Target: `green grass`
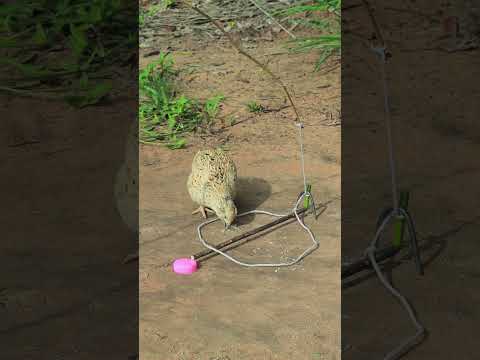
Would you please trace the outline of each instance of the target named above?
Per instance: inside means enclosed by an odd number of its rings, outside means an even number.
[[[247,103],[247,107],[249,112],[254,113],[260,113],[264,111],[265,109],[263,106],[254,101],[251,101]]]
[[[162,0],[159,4],[151,5],[145,8],[140,8],[139,11],[139,23],[140,27],[144,26],[144,25],[148,20],[150,18],[154,16],[161,11],[174,7],[178,4],[176,0]]]
[[[210,124],[211,124],[218,114],[222,101],[226,98],[222,95],[218,95],[206,100],[204,107],[205,119],[209,125]]]
[[[29,96],[52,99],[63,99],[75,106],[81,107],[94,104],[104,98],[111,90],[115,67],[122,66],[135,59],[138,46],[136,34],[133,30],[136,26],[136,6],[131,6],[127,1],[117,0],[21,0],[5,5],[0,8],[0,43],[2,50],[0,57],[0,67],[2,71],[0,91]]]
[[[295,19],[290,20],[314,30],[318,35],[296,39],[289,42],[290,50],[297,52],[319,51],[319,57],[315,66],[315,70],[319,70],[320,68],[330,57],[340,55],[341,51],[341,0],[316,0],[314,1],[306,1],[302,4],[296,5],[276,13],[279,15],[289,17],[298,14],[329,14],[325,17],[315,16],[309,16],[303,20]]]
[[[220,95],[215,96],[203,102],[178,94],[175,87],[176,77],[178,73],[174,68],[174,63],[171,55],[162,53],[157,60],[148,65],[145,69],[141,70],[139,76],[140,101],[139,108],[139,127],[140,141],[147,144],[156,143],[162,143],[172,149],[183,148],[186,144],[185,135],[194,131],[202,126],[207,127],[211,126],[217,115],[224,97]]]

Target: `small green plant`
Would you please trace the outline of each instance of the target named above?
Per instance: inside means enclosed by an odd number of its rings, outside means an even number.
[[[233,126],[235,125],[237,120],[235,116],[232,115],[227,118],[227,125],[229,126]]]
[[[295,39],[290,42],[290,49],[297,52],[319,50],[320,54],[315,66],[315,70],[318,70],[330,56],[340,55],[341,49],[341,0],[315,0],[313,1],[306,1],[298,5],[293,6],[285,10],[280,11],[276,14],[290,17],[290,16],[303,13],[312,14],[325,14],[328,16],[320,17],[312,17],[301,20],[296,19],[290,20],[315,30],[319,32],[319,35],[308,37]]]
[[[247,107],[249,111],[249,112],[256,113],[260,113],[264,111],[265,109],[263,106],[254,101],[252,101],[247,103]]]
[[[205,103],[204,108],[207,118],[207,122],[211,123],[213,119],[217,116],[220,106],[222,102],[225,98],[223,95],[218,95],[208,99]]]
[[[174,84],[177,73],[173,67],[173,60],[170,54],[161,53],[158,59],[139,72],[139,88],[140,92],[139,119],[140,126],[139,131],[140,141],[144,143],[153,143],[160,142],[172,149],[178,149],[186,146],[186,141],[183,136],[187,133],[194,131],[201,125],[210,125],[218,113],[220,105],[224,97],[219,95],[209,99],[203,105],[198,101],[176,93]]]
[[[140,27],[144,26],[147,20],[160,12],[173,7],[177,5],[175,0],[162,0],[159,4],[151,5],[147,7],[141,7],[139,10],[139,25]]]

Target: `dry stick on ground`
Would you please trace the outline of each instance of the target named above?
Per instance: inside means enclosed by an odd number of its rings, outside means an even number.
[[[240,241],[245,239],[254,235],[261,235],[260,233],[269,229],[273,229],[277,225],[284,223],[295,218],[296,216],[294,212],[293,212],[276,220],[241,234],[223,242],[215,245],[215,249],[227,249],[223,251],[231,250],[234,246],[228,247],[231,245],[238,245]],[[200,263],[219,254],[210,249],[205,249],[191,256],[195,260]],[[327,209],[327,205],[334,201],[330,200],[315,207],[314,212],[314,216],[317,217],[323,213]],[[304,208],[297,211],[297,215],[308,214],[311,208]],[[160,265],[157,267],[163,268],[171,266],[174,262],[169,260],[168,262]],[[319,208],[323,209],[319,213],[315,213]],[[252,239],[244,241],[247,242],[254,239]]]
[[[235,243],[248,237],[256,234],[267,229],[284,222],[295,217],[295,213],[291,213],[278,219],[259,227],[246,232],[235,237],[231,239],[216,245],[216,248],[219,249],[223,248],[227,246]],[[207,249],[199,252],[191,256],[196,260],[197,260],[208,255],[210,255],[215,252],[211,249]],[[297,211],[297,216],[307,211],[309,208],[304,208],[304,209]]]
[[[367,0],[362,0],[362,2],[365,7],[367,11],[373,26],[375,30],[375,32],[377,36],[381,46],[384,47],[386,46],[385,41],[379,26],[374,15],[374,11]]]
[[[226,241],[216,245],[216,249],[221,249],[233,244],[238,243],[239,241],[273,227],[308,211],[311,208],[304,208],[296,212],[293,212],[278,219],[266,224],[246,232]],[[219,254],[210,249],[205,249],[191,256],[195,260],[202,261],[207,259],[199,260],[208,256],[209,258]],[[126,264],[138,259],[139,255],[138,252],[129,255],[124,259],[123,263]],[[166,263],[159,266],[160,267],[165,267],[169,266],[174,262],[170,261]],[[319,205],[324,208],[322,212],[327,208],[327,203]],[[318,216],[316,212],[314,216]],[[316,208],[313,210],[316,211]]]
[[[255,119],[257,114],[256,114],[249,116],[233,123],[229,125],[225,125],[220,128],[213,133],[215,134],[219,134],[223,132],[227,129],[240,124],[247,122],[247,121]],[[268,109],[268,108],[261,111],[261,112],[266,114],[267,113],[279,112],[292,106],[290,105],[285,105],[278,108],[270,109]]]
[[[215,249],[224,249],[231,245],[238,243],[242,240],[254,235],[258,234],[263,231],[270,229],[295,217],[295,213],[291,213],[271,222],[256,228],[234,237],[221,243],[215,245]],[[210,249],[205,249],[191,256],[195,260],[202,262],[214,256],[219,254]],[[157,267],[164,268],[168,267],[172,265],[174,261],[173,260],[162,264]],[[297,210],[297,215],[301,215],[309,210],[309,208],[304,208],[298,211]],[[327,206],[326,204],[320,204],[323,206],[323,210],[325,210]],[[129,258],[129,262],[133,260],[134,255]],[[138,259],[138,254],[135,258]],[[230,250],[230,248],[226,250]]]
[[[268,67],[243,50],[241,46],[232,38],[230,34],[226,32],[221,24],[206,13],[197,7],[184,2],[185,5],[203,16],[208,20],[224,34],[230,42],[235,48],[238,52],[246,57],[257,65],[274,79],[281,86],[285,93],[295,113],[297,121],[300,121],[299,113],[287,88],[280,78],[275,75]],[[132,261],[138,259],[138,253],[127,256],[123,263],[127,263]],[[160,266],[163,267],[171,265],[169,264],[164,264]]]
[[[261,226],[250,231],[223,242],[214,246],[218,249],[227,248],[227,246],[237,243],[241,240],[261,232],[268,229],[271,229],[275,226],[281,223],[285,223],[286,221],[295,217],[295,213],[291,212],[293,213],[288,214],[283,217]],[[315,219],[322,214],[327,209],[328,205],[332,203],[337,200],[341,200],[341,197],[336,197],[321,204],[312,208]],[[209,249],[207,249],[193,255],[194,259],[200,259],[197,261],[201,262],[219,254]],[[169,267],[173,264],[174,260],[172,260],[154,267],[159,268],[165,268]],[[304,216],[309,214],[309,208],[304,208],[297,211],[297,215],[305,214]],[[323,209],[319,213],[315,212],[319,209]],[[230,250],[232,247],[226,250]]]
[[[207,19],[225,35],[230,42],[238,52],[246,57],[253,62],[269,75],[281,86],[294,110],[296,116],[296,120],[300,121],[299,113],[287,88],[280,78],[273,73],[268,67],[243,50],[239,43],[237,43],[229,33],[224,30],[222,25],[216,20],[202,10],[195,6],[187,4],[186,5],[203,16]]]
[[[341,64],[336,64],[326,69],[321,72],[317,73],[320,75],[325,75],[339,68],[340,66],[341,68]]]

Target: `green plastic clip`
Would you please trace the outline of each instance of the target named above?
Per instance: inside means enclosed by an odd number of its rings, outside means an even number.
[[[311,188],[313,187],[309,184],[307,184],[307,194],[305,195],[303,205],[305,209],[308,209],[310,207],[311,201],[309,194],[311,193]]]
[[[394,247],[398,248],[402,246],[405,229],[405,218],[401,216],[395,224],[394,231],[394,238],[393,243]],[[401,191],[400,193],[399,206],[404,209],[406,210],[408,209],[409,197],[410,194],[409,191]]]

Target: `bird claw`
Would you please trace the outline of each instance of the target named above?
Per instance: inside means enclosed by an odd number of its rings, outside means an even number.
[[[229,232],[235,232],[239,230],[239,227],[236,225],[230,225],[229,227],[225,227],[222,232],[225,234]]]
[[[210,209],[203,206],[200,206],[199,208],[192,212],[192,216],[193,215],[197,213],[201,213],[204,219],[207,219],[208,217],[207,213],[210,212],[210,213],[214,213],[214,211]]]

